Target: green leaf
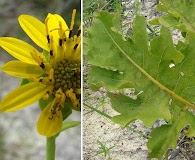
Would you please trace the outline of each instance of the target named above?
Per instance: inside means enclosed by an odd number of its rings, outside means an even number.
[[[44,50],[43,50],[42,54],[43,54],[47,61],[50,61],[50,56],[48,51]]]
[[[39,101],[39,106],[41,109],[42,111],[52,100],[53,102],[54,96],[55,95],[50,95],[48,99],[49,100],[44,100],[42,97]]]
[[[137,99],[133,99],[121,93],[115,94],[108,91],[108,95],[111,100],[112,106],[119,114],[116,116],[112,117],[112,121],[125,127],[130,123],[138,119],[142,120],[145,126],[150,126],[158,119],[164,119],[170,123],[155,131],[153,133],[149,143],[149,147],[152,151],[150,155],[152,157],[161,157],[169,146],[175,147],[177,138],[182,128],[186,125],[190,125],[189,137],[195,134],[195,128],[192,122],[194,121],[194,116],[185,109],[190,108],[195,109],[193,102],[195,102],[195,49],[194,45],[195,39],[195,33],[188,31],[184,42],[179,42],[176,47],[173,43],[170,31],[165,27],[161,27],[160,35],[156,37],[149,42],[145,17],[141,16],[137,16],[134,21],[132,32],[133,32],[132,38],[125,39],[120,33],[113,29],[114,26],[113,21],[114,16],[116,24],[116,15],[103,11],[97,14],[94,24],[88,31],[88,37],[86,43],[87,52],[89,63],[91,67],[89,74],[91,86],[96,90],[103,86],[109,91],[114,91],[132,87],[136,90],[134,94],[138,94]],[[180,115],[174,112],[174,116],[171,116],[170,109],[180,107],[179,110],[182,110]],[[166,145],[161,144],[164,140],[163,137],[172,136],[173,141],[166,141]],[[175,17],[181,19],[179,14],[172,9],[171,14]],[[166,136],[159,136],[157,140],[155,135],[160,135],[162,131]],[[162,10],[167,11],[166,6],[160,6]],[[179,122],[185,117],[186,119],[184,122]],[[161,146],[162,145],[162,151],[158,151]],[[170,134],[172,130],[175,134]]]
[[[30,79],[23,78],[21,81],[20,86],[21,84],[21,86],[29,83],[32,82]]]
[[[195,116],[187,110],[183,111],[179,108],[181,107],[174,107],[172,122],[171,124],[163,125],[153,130],[150,134],[150,138],[147,144],[148,149],[152,151],[149,155],[148,157],[151,158],[161,158],[167,151],[169,147],[173,147],[171,148],[176,149],[177,140],[180,132],[186,125],[190,125],[190,129],[188,133],[186,134],[189,136],[195,135],[195,124],[193,123],[195,120]],[[159,135],[160,132],[160,137]]]
[[[181,53],[175,49],[170,32],[167,28],[163,27],[162,28],[160,32],[160,36],[155,37],[150,43],[151,50],[151,54],[159,61],[167,61],[171,62],[171,61],[175,63],[175,64],[179,63],[183,59],[183,55],[181,55]]]
[[[149,127],[158,119],[170,119],[170,113],[166,106],[168,105],[167,103],[167,99],[165,94],[160,95],[162,93],[158,92],[155,92],[158,94],[155,98],[145,102],[140,99],[142,98],[139,98],[136,100],[122,94],[117,95],[110,93],[109,92],[108,96],[111,100],[112,106],[117,112],[121,113],[120,115],[116,116],[114,116],[111,120],[116,123],[120,124],[124,127],[125,127],[130,123],[137,119],[139,119],[143,121],[144,125]],[[158,102],[161,101],[161,103]]]
[[[176,64],[182,61],[183,55],[175,49],[172,41],[170,32],[165,28],[161,28],[161,35],[155,38],[151,43],[151,50],[149,47],[148,38],[148,34],[146,31],[146,21],[144,17],[140,16],[136,17],[133,28],[134,39],[125,40],[119,33],[112,30],[112,19],[114,15],[104,12],[100,12],[97,18],[94,22],[94,26],[88,32],[90,41],[88,41],[88,56],[89,62],[92,66],[90,72],[90,81],[92,85],[98,87],[105,86],[109,90],[114,90],[131,87],[135,88],[137,92],[143,91],[144,93],[140,95],[141,102],[140,107],[146,110],[137,115],[130,118],[126,115],[132,115],[130,110],[123,115],[123,113],[118,117],[114,117],[113,121],[117,122],[125,126],[135,119],[143,119],[145,124],[148,126],[153,124],[156,119],[163,118],[170,119],[169,108],[169,104],[170,96],[164,92],[161,85],[157,81],[161,73],[159,73],[160,69],[166,65],[166,69],[170,69],[168,63],[174,62]],[[154,118],[146,119],[146,112],[152,108],[157,111],[155,113],[159,112]],[[159,100],[163,102],[159,107],[160,111],[157,108]]]
[[[158,4],[156,8],[158,10],[167,13],[167,15],[159,17],[158,20],[158,22],[156,19],[151,21],[150,23],[152,24],[156,24],[158,25],[159,23],[164,26],[169,27],[173,27],[185,32],[188,31],[195,32],[195,9],[194,11],[195,5],[195,1],[189,0],[171,0],[173,1],[167,0],[161,0],[161,4]]]
[[[92,86],[93,90],[97,90],[102,86],[107,86],[107,89],[110,90],[114,90],[122,88],[128,88],[133,86],[133,83],[129,81],[127,80],[129,79],[124,79],[123,73],[121,73],[118,71],[108,70],[104,68],[101,68],[96,66],[92,66],[89,72],[90,75],[93,75],[90,80],[91,82],[91,88]],[[92,74],[95,73],[97,74]]]
[[[168,15],[163,16],[159,19],[159,23],[162,24],[164,25],[162,26],[168,27],[172,27],[176,25],[178,25],[179,21],[176,17],[173,17],[168,14]]]
[[[65,102],[64,108],[62,110],[63,120],[65,120],[72,112],[72,107],[71,109],[72,105],[72,102]]]
[[[98,140],[97,141],[99,144],[102,150],[102,151],[97,152],[94,156],[96,156],[100,154],[104,153],[104,157],[107,157],[107,154],[109,157],[110,153],[110,150],[115,147],[116,146],[114,146],[107,148],[105,144],[104,144]]]
[[[62,128],[61,128],[60,132],[61,132],[70,128],[76,127],[76,126],[80,125],[80,121],[70,121],[68,122],[63,122]]]
[[[195,102],[195,77],[195,66],[192,64],[195,64],[195,50],[194,46],[195,38],[195,33],[188,32],[186,39],[186,44],[184,48],[184,44],[180,44],[180,49],[184,56],[183,61],[180,63],[171,68],[166,67],[166,65],[162,65],[161,69],[159,73],[160,73],[158,78],[161,83],[170,89],[174,91],[174,93],[175,93],[189,102]],[[190,106],[190,104],[187,105]],[[194,108],[193,105],[192,108]],[[172,78],[167,78],[170,77]]]
[[[104,153],[104,157],[108,156],[107,155],[107,149],[105,145],[101,142],[98,140],[96,141],[100,144],[102,151],[101,151],[94,155],[96,156],[102,153]]]
[[[76,127],[76,126],[80,125],[80,121],[71,121],[67,122],[63,122],[61,130],[54,136],[57,137],[61,132],[70,128]]]

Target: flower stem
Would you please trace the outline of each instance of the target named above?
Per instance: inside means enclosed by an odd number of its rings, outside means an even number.
[[[57,137],[53,136],[51,137],[47,137],[46,140],[46,160],[55,160],[55,138]]]

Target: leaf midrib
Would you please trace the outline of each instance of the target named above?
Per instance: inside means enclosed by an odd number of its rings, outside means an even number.
[[[104,26],[107,33],[110,38],[117,47],[121,52],[128,60],[129,61],[141,72],[150,80],[161,89],[168,93],[171,96],[182,103],[189,108],[195,109],[195,105],[192,104],[181,97],[172,91],[170,90],[166,87],[160,83],[151,76],[143,69],[134,61],[127,55],[127,52],[126,54],[124,50],[123,52],[123,50],[112,37],[108,31],[105,26]]]

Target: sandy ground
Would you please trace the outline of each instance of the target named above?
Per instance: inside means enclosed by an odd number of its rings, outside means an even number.
[[[109,120],[97,113],[92,111],[84,106],[83,127],[84,127],[83,132],[83,160],[90,160],[94,159],[95,160],[106,159],[103,154],[96,156],[94,155],[101,151],[100,146],[97,141],[102,142],[108,148],[114,146],[114,148],[110,150],[110,156],[112,160],[145,160],[147,156],[148,152],[146,145],[147,139],[137,133],[125,128],[125,129],[121,128],[119,125],[115,124]],[[87,104],[92,106],[110,115],[116,115],[116,112],[112,110],[107,98],[103,97],[101,91],[93,93],[89,89],[88,91],[90,92],[88,96],[89,99],[85,101]],[[131,125],[131,127],[144,133],[142,134],[147,134],[149,130],[142,125],[141,121],[137,121]],[[96,102],[92,101],[95,99],[97,100]],[[98,96],[98,101],[97,99]]]

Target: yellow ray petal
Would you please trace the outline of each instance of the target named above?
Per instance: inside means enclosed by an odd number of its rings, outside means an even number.
[[[38,52],[34,47],[27,43],[21,40],[15,38],[9,37],[1,37],[0,40],[0,46],[10,54],[14,57],[21,61],[32,64],[37,64],[33,58],[30,53],[31,52],[35,51]]]
[[[59,32],[59,22],[56,17],[52,14],[48,14],[47,19],[47,24],[46,22],[47,28],[49,33],[48,33],[50,37],[50,39],[52,38],[52,41],[51,39],[50,41],[50,45],[51,45],[53,49],[52,49],[56,59],[57,56],[58,58],[58,47],[56,46],[59,46],[59,37],[60,39]]]
[[[0,110],[4,112],[9,112],[21,109],[37,101],[41,98],[43,97],[43,96],[47,91],[48,90],[45,85],[43,85],[37,82],[32,82],[25,85],[19,87],[12,91],[4,97],[1,103],[0,104]]]
[[[62,29],[65,30],[69,30],[69,29],[66,23],[62,17],[60,15],[56,14],[51,14],[49,13],[47,17],[48,19],[48,28],[49,32],[53,31],[52,32],[56,30],[58,33],[59,29],[59,23],[60,21],[62,25]],[[70,31],[66,32],[66,36],[68,37],[69,33],[69,32]]]
[[[7,62],[4,66],[3,64],[2,71],[4,71],[6,73],[16,77],[22,78],[39,77],[42,73],[43,75],[43,72],[41,68],[37,63],[37,65],[31,64],[30,64],[16,60],[15,60]]]
[[[20,24],[20,25],[22,28],[26,33],[37,45],[45,50],[49,51],[48,44],[47,46],[47,41],[45,25],[39,20],[32,16],[28,15],[21,15],[21,17],[20,15],[18,19]]]
[[[48,19],[47,24],[48,30],[51,38],[52,35],[53,39],[53,44],[51,45],[55,46],[59,46],[59,38],[63,38],[65,35],[62,34],[67,34],[66,35],[67,37],[69,33],[69,29],[67,25],[61,16],[60,16],[56,14],[52,15],[54,14],[48,14],[47,19]],[[58,53],[60,52],[58,47],[54,47],[53,50],[56,60],[59,60],[61,57],[62,56]],[[65,29],[67,31],[64,33]],[[60,26],[61,23],[61,28]]]
[[[52,102],[50,102],[41,113],[41,114],[38,120],[37,125],[37,129],[40,134],[45,136],[50,137],[54,135],[59,132],[62,126],[63,117],[62,116],[62,112],[60,111],[56,111],[55,114],[52,114],[51,109]]]
[[[77,48],[75,51],[74,49],[71,55],[69,55],[70,57],[69,58],[75,61],[76,61],[80,62],[81,60],[81,44],[79,43]]]
[[[69,28],[64,20],[60,15],[56,14],[53,15],[57,18],[55,19],[59,19],[57,20],[60,21],[62,24],[62,28],[65,32],[67,38],[69,35],[69,30],[68,32]]]

